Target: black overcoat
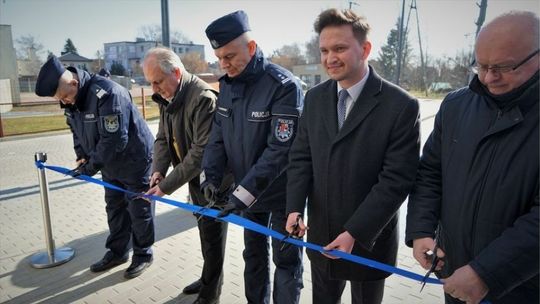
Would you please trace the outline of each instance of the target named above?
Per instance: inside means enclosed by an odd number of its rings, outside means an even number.
[[[403,90],[381,78],[370,67],[370,73],[364,88],[339,132],[337,124],[337,81],[328,80],[307,92],[303,114],[300,119],[298,134],[291,148],[288,175],[287,212],[304,212],[307,196],[308,232],[308,241],[321,245],[327,245],[346,229],[356,240],[352,253],[389,264],[395,264],[398,245],[398,209],[408,194],[413,184],[419,157],[419,106],[417,101]],[[322,267],[329,267],[329,274],[334,278],[358,281],[380,279],[389,275],[384,272],[378,271],[343,260],[332,260],[308,249],[307,253],[312,263]]]
[[[448,277],[457,269],[467,264],[471,266],[489,288],[487,299],[493,303],[538,303],[539,293],[539,96],[538,74],[531,86],[518,97],[511,100],[502,108],[481,90],[479,80],[475,77],[469,87],[450,93],[444,100],[436,117],[433,130],[424,147],[416,184],[411,195],[408,208],[406,242],[410,247],[415,239],[433,236],[436,226],[441,228],[439,244],[446,254],[444,267],[440,272],[441,277]]]

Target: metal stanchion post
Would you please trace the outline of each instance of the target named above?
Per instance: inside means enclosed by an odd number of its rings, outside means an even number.
[[[55,246],[52,234],[52,230],[50,216],[48,195],[49,191],[46,173],[44,168],[38,168],[38,174],[41,197],[45,234],[47,250],[46,252],[38,252],[31,257],[31,265],[35,268],[47,268],[56,266],[67,262],[72,259],[74,255],[74,251],[72,248],[66,247],[55,249]],[[34,155],[36,161],[46,162],[48,156],[43,152],[38,152]]]

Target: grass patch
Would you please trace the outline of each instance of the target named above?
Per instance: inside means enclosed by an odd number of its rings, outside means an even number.
[[[51,105],[21,106],[14,107],[11,112],[43,112],[50,113],[50,115],[8,118],[2,117],[2,124],[4,136],[18,135],[25,134],[69,129],[66,123],[66,119],[58,104],[50,104]],[[151,120],[159,118],[159,107],[151,100],[150,96],[146,96],[146,120]],[[138,109],[142,116],[142,97],[135,97],[133,99],[138,108]]]
[[[66,123],[66,119],[64,115],[55,115],[53,116],[38,116],[28,117],[6,118],[2,118],[2,122],[4,134],[4,136],[16,135],[32,133],[44,132],[48,131],[68,129],[69,128]]]

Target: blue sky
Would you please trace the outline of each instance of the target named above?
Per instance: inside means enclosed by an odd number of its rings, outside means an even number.
[[[94,58],[97,50],[103,49],[103,43],[119,41],[134,41],[142,25],[161,24],[160,0],[0,0],[0,24],[8,24],[12,26],[12,35],[14,40],[23,35],[31,35],[44,45],[45,49],[59,55],[67,38],[71,38],[82,56]],[[349,8],[349,1],[309,0],[245,0],[241,1],[217,0],[169,0],[170,28],[182,32],[196,44],[205,44],[207,61],[216,61],[204,32],[205,27],[216,18],[239,9],[245,10],[249,16],[254,38],[268,56],[274,50],[286,44],[298,43],[302,45],[314,35],[313,22],[319,12],[329,7]],[[476,4],[479,0],[417,0],[417,4],[422,34],[422,43],[432,57],[452,56],[462,49],[469,50],[473,47],[473,35],[476,28],[475,23],[479,11]],[[367,17],[372,27],[371,39],[374,47],[371,57],[375,58],[400,13],[401,0],[356,0],[352,6],[355,11]],[[540,12],[539,0],[488,0],[486,22],[501,13],[513,9],[519,9]],[[415,19],[411,17],[411,43],[417,54],[418,44]]]

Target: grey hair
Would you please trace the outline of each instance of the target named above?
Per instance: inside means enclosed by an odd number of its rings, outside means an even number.
[[[183,64],[179,56],[170,49],[165,47],[155,47],[148,50],[145,55],[143,61],[143,66],[149,57],[154,57],[159,65],[162,72],[169,74],[177,68],[179,68],[182,72],[186,70],[185,69]]]

